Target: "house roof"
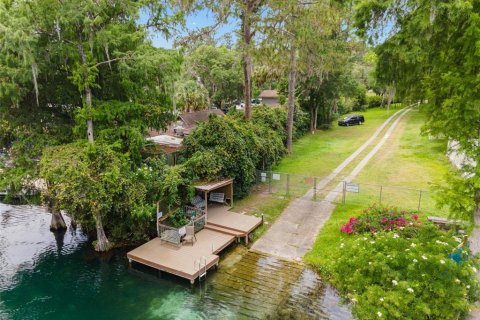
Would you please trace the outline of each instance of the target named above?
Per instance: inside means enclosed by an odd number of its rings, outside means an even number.
[[[213,110],[206,110],[193,112],[181,113],[180,117],[184,123],[186,129],[190,128],[195,127],[200,123],[208,121],[209,115],[211,113],[213,113],[219,116],[224,116],[224,114],[221,109],[217,109]]]
[[[278,98],[278,94],[277,90],[263,90],[259,96],[261,98]]]

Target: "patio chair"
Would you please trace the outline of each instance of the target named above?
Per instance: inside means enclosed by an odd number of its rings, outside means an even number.
[[[191,204],[195,207],[204,209],[206,205],[205,203],[205,200],[201,197],[197,195],[193,198],[192,197]]]
[[[192,245],[193,247],[194,242],[197,240],[195,234],[194,226],[186,226],[186,234],[183,240],[185,243],[190,242]]]

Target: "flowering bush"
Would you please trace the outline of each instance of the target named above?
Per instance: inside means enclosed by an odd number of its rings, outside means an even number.
[[[397,208],[387,207],[380,207],[375,205],[375,204],[364,210],[364,214],[356,218],[352,216],[347,223],[341,227],[340,231],[348,234],[359,233],[376,233],[380,231],[388,231],[397,230],[404,233],[415,233],[415,230],[421,225],[418,214],[414,212],[399,211]]]
[[[473,258],[469,257],[467,248],[457,250],[463,240],[451,232],[443,231],[428,223],[420,224],[416,215],[374,207],[366,211],[365,215],[350,219],[348,223],[342,227],[342,232],[353,234],[353,238],[349,237],[344,239],[344,243],[340,243],[338,258],[333,262],[331,280],[338,290],[352,302],[352,312],[358,319],[460,319],[468,313],[470,303],[474,301],[478,293],[478,284],[475,276],[477,265]],[[460,259],[450,258],[452,252],[461,255]],[[404,232],[409,229],[415,232]]]

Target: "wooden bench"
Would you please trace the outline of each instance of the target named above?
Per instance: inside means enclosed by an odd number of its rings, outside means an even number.
[[[442,217],[428,216],[426,219],[434,224],[446,229],[451,227],[452,226],[462,226],[467,223],[466,222],[461,220],[456,220],[444,218]]]
[[[225,202],[225,195],[226,194],[222,193],[211,192],[209,196],[209,201],[214,202],[220,203],[224,204]]]

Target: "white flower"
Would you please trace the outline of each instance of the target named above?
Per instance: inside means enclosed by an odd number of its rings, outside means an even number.
[[[392,280],[392,284],[396,286],[397,284],[398,286],[398,282],[396,280]]]
[[[470,285],[467,285],[466,288],[469,289],[470,289]]]
[[[453,236],[453,238],[456,242],[461,243],[462,241],[459,237]]]
[[[422,259],[425,260],[427,260],[427,257],[424,255],[422,255]]]
[[[399,238],[399,235],[395,233],[394,232],[393,238]]]
[[[407,252],[411,250],[408,248],[404,250]]]
[[[358,302],[357,301],[357,299],[353,298],[350,300],[354,303]]]
[[[472,267],[473,272],[476,273],[477,273],[477,269],[474,267]]]
[[[411,288],[407,288],[407,290],[408,292],[412,293],[415,291]]]
[[[387,258],[390,258],[391,256],[392,255],[387,255]]]
[[[441,259],[443,260],[440,260],[441,265],[442,264],[445,264],[445,260]]]
[[[368,240],[365,236],[363,239],[364,240],[366,240],[364,241]]]
[[[413,262],[416,263],[419,261],[417,259],[413,259]]]
[[[411,243],[411,247],[416,247],[416,244],[415,243]]]
[[[372,265],[372,262],[369,262],[369,265]]]
[[[384,302],[384,298],[382,296],[379,300],[382,302]]]
[[[456,279],[455,280],[456,283],[460,283],[461,282],[458,278]]]
[[[340,246],[340,248],[343,248],[344,247],[344,243],[341,243]]]
[[[376,242],[374,241],[370,241],[370,244],[374,244]]]
[[[382,313],[379,311],[378,310],[377,314],[379,318],[382,317]]]

